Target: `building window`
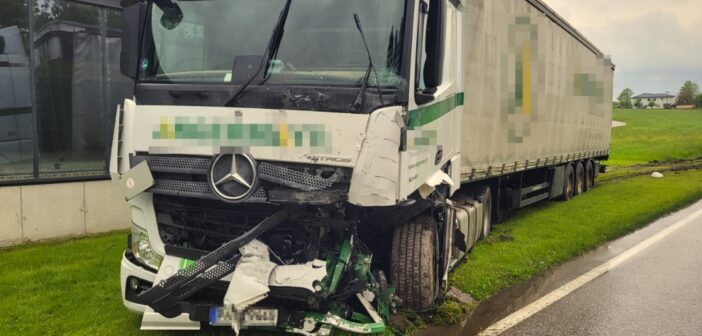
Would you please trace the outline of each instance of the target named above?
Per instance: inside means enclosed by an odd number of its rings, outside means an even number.
[[[106,178],[114,117],[116,106],[131,93],[132,85],[130,80],[119,73],[119,56],[121,45],[121,14],[120,9],[63,0],[9,0],[14,11],[0,13],[0,31],[6,42],[0,61],[0,97],[13,97],[11,100],[0,98],[0,184],[16,181],[35,181],[94,178]],[[14,59],[10,68],[3,67],[2,57]],[[31,3],[31,11],[26,8]]]
[[[29,179],[34,177],[33,131],[33,123],[30,72],[30,62],[28,46],[29,30],[28,10],[26,2],[18,0],[11,0],[4,5],[0,12],[0,176],[10,176],[16,179]]]

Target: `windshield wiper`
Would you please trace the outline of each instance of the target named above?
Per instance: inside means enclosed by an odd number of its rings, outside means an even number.
[[[357,112],[359,108],[363,106],[365,99],[366,92],[369,85],[369,81],[371,70],[374,72],[376,78],[377,84],[377,88],[382,108],[384,105],[384,101],[381,88],[380,87],[380,79],[377,72],[372,59],[372,55],[368,46],[367,40],[363,31],[359,16],[356,12],[354,18],[356,25],[359,31],[365,47],[368,57],[369,61],[369,65],[363,80],[363,83],[354,103],[351,110],[353,112]]]
[[[230,96],[228,97],[224,106],[230,106],[235,103],[238,98],[248,87],[255,79],[259,77],[262,71],[268,71],[269,65],[276,55],[281,43],[284,30],[285,23],[287,19],[291,5],[291,0],[287,0],[285,6],[281,12],[268,44],[267,48],[256,72]]]

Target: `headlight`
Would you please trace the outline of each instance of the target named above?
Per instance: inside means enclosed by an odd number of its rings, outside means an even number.
[[[146,230],[134,224],[132,226],[132,239],[131,250],[133,255],[141,262],[145,265],[157,270],[160,266],[163,260],[163,256],[159,255],[153,250]]]

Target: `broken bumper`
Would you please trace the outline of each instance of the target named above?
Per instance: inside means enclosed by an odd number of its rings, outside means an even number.
[[[267,326],[294,333],[306,335],[328,335],[334,328],[361,334],[379,333],[385,331],[385,325],[371,304],[374,298],[370,291],[365,291],[371,298],[360,293],[355,296],[367,310],[369,316],[359,319],[359,314],[354,314],[353,318],[345,319],[333,309],[310,312],[300,308],[299,302],[285,302],[279,298],[273,301],[260,301],[269,295],[260,289],[266,285],[252,281],[251,262],[260,263],[256,258],[262,257],[261,246],[254,243],[241,248],[242,256],[234,272],[206,288],[188,300],[179,303],[179,312],[169,318],[157,313],[150,307],[139,300],[139,295],[152,287],[187,263],[183,259],[167,256],[161,269],[157,274],[144,267],[132,256],[130,251],[125,251],[121,265],[121,285],[124,304],[129,310],[143,314],[142,330],[198,330],[203,322],[213,326],[230,326],[236,333],[241,329],[256,328],[255,324],[247,324],[244,318],[249,309],[256,310],[265,309],[275,311],[277,321],[272,325]],[[305,265],[275,266],[264,274],[271,289],[282,293],[286,291],[313,290],[316,288],[305,288],[311,277],[327,279],[326,262],[318,260]],[[334,266],[349,263],[347,259],[334,262]],[[316,274],[309,273],[321,268],[325,270]],[[335,278],[332,273],[329,279]]]

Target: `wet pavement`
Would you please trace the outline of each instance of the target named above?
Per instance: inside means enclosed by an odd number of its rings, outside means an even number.
[[[697,217],[694,221],[671,234],[625,262],[575,291],[569,295],[507,331],[503,335],[702,335],[702,217]],[[702,203],[686,211],[702,209]]]
[[[702,216],[693,221],[608,272],[571,293],[564,298],[506,331],[503,335],[702,335]],[[701,201],[688,208],[657,221],[641,230],[586,254],[553,270],[540,275],[529,281],[505,290],[481,304],[475,312],[460,324],[442,328],[429,328],[418,335],[475,335],[496,322],[626,251],[702,208]]]

